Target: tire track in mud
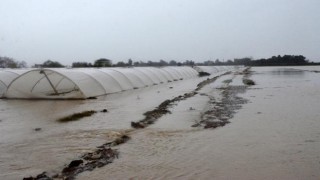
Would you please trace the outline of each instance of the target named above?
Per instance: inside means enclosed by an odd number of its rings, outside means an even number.
[[[46,172],[41,173],[34,177],[33,176],[22,178],[25,180],[49,180],[58,179],[71,180],[75,179],[77,175],[85,171],[91,171],[97,168],[99,168],[111,163],[119,156],[118,150],[113,148],[130,140],[129,133],[134,131],[136,129],[144,128],[154,123],[165,114],[171,113],[169,109],[174,103],[185,100],[198,94],[203,87],[214,82],[220,77],[231,74],[231,72],[227,72],[216,77],[208,78],[197,85],[197,88],[190,92],[176,97],[175,98],[166,100],[153,110],[144,113],[145,118],[137,122],[131,122],[131,126],[135,129],[128,130],[127,133],[123,134],[114,140],[97,147],[93,152],[87,153],[72,161],[64,168],[58,174],[50,175]],[[204,126],[204,128],[215,128],[229,123],[228,119],[232,118],[232,116],[237,108],[242,107],[238,105],[246,101],[235,95],[240,92],[241,88],[239,87],[231,87],[231,86],[221,90],[223,95],[221,102],[216,102],[214,96],[209,96],[209,105],[213,107],[214,111],[207,111],[201,118],[202,120],[194,126]],[[241,89],[245,91],[245,88]]]

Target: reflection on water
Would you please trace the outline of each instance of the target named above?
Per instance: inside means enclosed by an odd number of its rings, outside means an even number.
[[[286,76],[286,78],[293,78],[302,77],[304,76],[306,72],[302,70],[287,68],[282,68],[278,69],[270,71],[268,72],[272,75],[282,76]]]

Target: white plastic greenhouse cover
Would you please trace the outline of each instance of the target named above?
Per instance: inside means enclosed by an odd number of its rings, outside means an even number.
[[[91,68],[67,69],[33,69],[11,78],[15,80],[3,83],[7,87],[4,97],[9,98],[19,98],[30,99],[34,98],[39,99],[83,99],[122,91],[126,90],[139,88],[168,82],[196,77],[198,73],[196,70],[190,67],[164,67],[160,68],[150,67],[141,67],[137,68],[107,68],[95,69]],[[1,71],[0,77],[2,77],[3,71]]]
[[[4,94],[7,90],[7,88],[12,81],[16,78],[23,73],[27,71],[27,70],[22,69],[24,70],[8,69],[4,69],[0,71],[0,98],[3,97]]]
[[[206,72],[211,74],[220,73],[218,72],[233,70],[235,66],[198,66],[194,67],[195,70],[199,72]]]

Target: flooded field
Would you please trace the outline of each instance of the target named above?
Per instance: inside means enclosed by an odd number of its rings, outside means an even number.
[[[199,83],[207,78],[197,78],[104,96],[94,100],[51,101],[5,100],[0,100],[0,179],[20,179],[24,177],[35,176],[45,171],[52,175],[58,173],[73,160],[77,159],[84,153],[91,152],[97,147],[126,133],[132,138],[127,142],[115,147],[119,153],[119,157],[106,166],[79,174],[76,179],[94,179],[98,180],[107,179],[320,179],[320,113],[319,109],[320,93],[320,67],[253,67],[248,78],[252,79],[256,85],[246,87],[243,83],[244,74],[239,71],[224,75],[197,91],[195,95],[180,101],[175,101],[168,109],[171,113],[164,114],[152,124],[142,129],[135,129],[131,128],[131,122],[136,122],[144,118],[144,113],[153,109],[166,100],[194,91]],[[84,118],[77,121],[62,123],[56,119],[85,110],[93,110],[98,111],[93,116]],[[230,122],[220,127],[214,128],[205,128],[205,118]],[[107,113],[99,112],[104,109],[108,109]]]

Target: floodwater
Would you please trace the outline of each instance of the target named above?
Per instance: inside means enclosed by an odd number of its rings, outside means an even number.
[[[121,133],[130,131],[131,140],[124,144],[116,147],[120,153],[120,158],[102,168],[80,174],[77,179],[94,179],[98,180],[107,179],[320,179],[320,113],[319,109],[320,95],[320,73],[312,72],[320,69],[320,67],[253,67],[252,74],[249,78],[255,81],[256,85],[247,88],[246,92],[238,95],[250,101],[234,114],[230,124],[216,129],[207,129],[191,127],[201,116],[208,106],[208,97],[199,94],[184,101],[177,102],[170,110],[172,113],[162,117],[154,124],[144,129],[134,130],[130,129],[130,122],[139,120],[143,118],[143,112],[151,110],[163,101],[191,91],[205,78],[186,80],[148,88],[115,94],[93,100],[79,101],[36,101],[4,100],[0,101],[0,179],[17,179],[38,174],[44,171],[54,173],[59,171],[72,160],[100,145],[116,137]],[[234,86],[242,85],[242,75],[231,75],[224,76],[202,89],[201,93],[213,96],[218,100],[221,95],[219,88],[225,86],[224,80],[233,79],[229,85]],[[109,109],[109,113],[97,113],[93,116],[69,123],[60,123],[55,120],[60,117],[85,110],[101,110],[105,108]],[[36,132],[34,128],[42,128]]]

